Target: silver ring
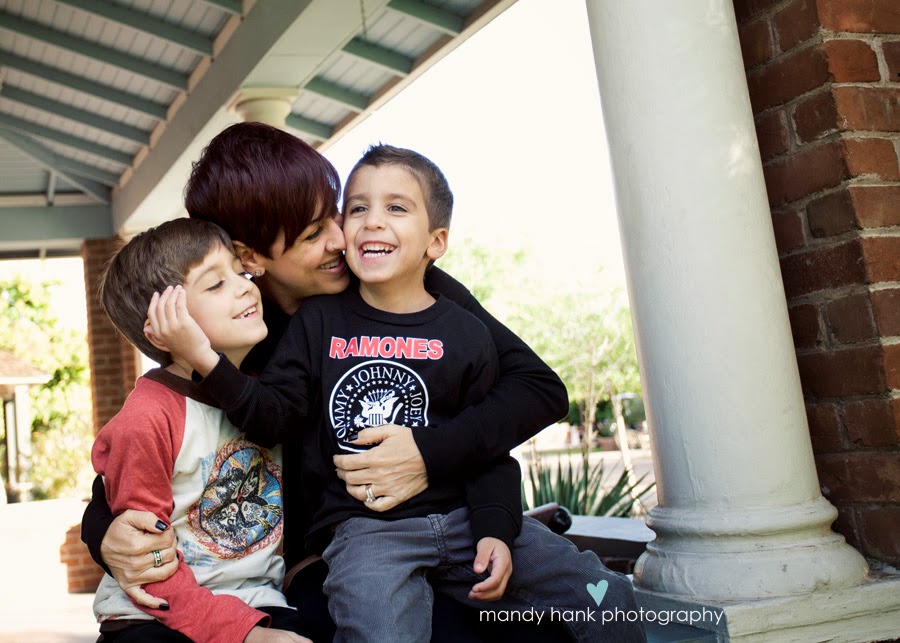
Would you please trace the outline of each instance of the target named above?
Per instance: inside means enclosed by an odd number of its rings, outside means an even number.
[[[374,502],[376,498],[375,497],[372,491],[371,486],[370,486],[366,488],[366,498],[365,502],[368,503]]]
[[[159,550],[154,550],[151,552],[154,558],[154,567],[160,567],[163,563],[161,553]]]

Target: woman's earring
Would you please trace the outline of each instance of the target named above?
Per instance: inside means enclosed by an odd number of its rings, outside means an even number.
[[[263,270],[261,269],[256,269],[254,272],[254,276],[257,277],[261,277],[263,274]]]

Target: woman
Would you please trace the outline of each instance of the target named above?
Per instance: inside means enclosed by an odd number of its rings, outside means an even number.
[[[256,374],[264,368],[290,316],[308,296],[341,292],[349,285],[350,275],[343,258],[344,242],[338,217],[339,178],[334,167],[311,147],[285,132],[256,122],[233,125],[214,138],[194,166],[186,191],[186,206],[190,216],[215,222],[230,234],[245,269],[253,275],[265,298],[264,312],[269,334],[241,364],[242,370]],[[414,432],[406,427],[390,425],[362,430],[359,438],[379,445],[364,453],[335,457],[335,465],[350,494],[362,502],[370,491],[377,499],[367,505],[381,512],[409,499],[449,472],[481,467],[567,413],[567,396],[561,381],[523,342],[488,314],[462,285],[435,268],[425,277],[428,289],[443,294],[477,315],[491,331],[501,364],[501,380],[481,404],[468,408],[447,425]],[[128,511],[112,521],[99,481],[83,523],[83,536],[98,563],[106,562],[109,570],[123,587],[145,584],[167,577],[175,551],[170,536],[153,533],[155,517]],[[329,639],[332,629],[320,587],[328,569],[308,555],[320,552],[324,544],[303,542],[309,517],[306,510],[317,498],[317,489],[302,477],[295,445],[284,444],[285,556],[289,571],[285,593],[290,603],[311,615],[310,636]],[[492,634],[477,623],[477,612],[435,596],[434,640],[475,640]],[[519,639],[533,633],[544,641],[554,633],[527,627]],[[162,551],[164,566],[152,568],[153,550]],[[508,625],[501,630],[505,638],[514,632]]]

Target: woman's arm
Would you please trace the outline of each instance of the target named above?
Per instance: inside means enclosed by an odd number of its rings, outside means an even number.
[[[568,412],[568,398],[565,386],[553,370],[534,353],[522,340],[485,310],[464,286],[440,269],[432,268],[426,276],[426,285],[451,299],[480,319],[488,328],[497,350],[500,366],[500,379],[481,402],[468,408],[437,430],[415,432],[414,437],[427,467],[429,478],[435,480],[454,474],[461,468],[477,468],[486,465],[535,435],[544,428],[564,417]]]
[[[486,465],[566,415],[568,408],[567,392],[561,380],[524,342],[486,311],[463,285],[439,269],[433,267],[426,275],[426,287],[451,299],[479,318],[488,328],[498,352],[501,378],[482,401],[465,409],[451,421],[427,431],[412,431],[408,428],[390,425],[360,431],[360,443],[380,443],[377,447],[360,454],[335,456],[334,462],[351,495],[365,501],[367,485],[374,485],[379,499],[367,506],[378,511],[390,509],[426,489],[429,482],[457,474],[460,469],[477,469]]]
[[[114,519],[113,515],[105,498],[105,489],[102,476],[97,475],[92,486],[92,497],[84,512],[81,527],[81,539],[87,546],[93,560],[107,573],[112,573],[102,557],[101,550],[102,543]]]
[[[92,557],[139,605],[150,608],[157,608],[165,601],[150,595],[142,589],[142,585],[163,581],[174,573],[178,565],[176,556],[174,532],[167,529],[167,525],[150,512],[127,510],[118,516],[114,516],[105,497],[105,487],[101,476],[97,476],[93,484],[91,500],[85,511],[82,522],[82,539],[88,547]],[[154,566],[154,551],[159,551],[163,562],[161,566]]]

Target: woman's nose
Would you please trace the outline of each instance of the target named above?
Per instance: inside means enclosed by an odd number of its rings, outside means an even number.
[[[345,250],[346,246],[343,232],[338,222],[332,218],[327,222],[325,231],[326,237],[326,249],[330,252],[341,252]]]

